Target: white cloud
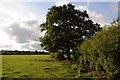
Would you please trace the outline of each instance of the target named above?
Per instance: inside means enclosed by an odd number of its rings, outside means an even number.
[[[104,25],[109,25],[109,23],[102,15],[97,13],[98,12],[92,11],[88,11],[88,12],[90,19],[92,19],[94,23],[97,23],[101,25],[101,27],[104,27]]]
[[[5,32],[0,29],[0,50],[9,49],[20,49],[22,47],[18,45],[14,40],[10,40],[8,36]]]
[[[5,15],[7,15],[13,18],[13,19],[17,17],[20,17],[21,15],[19,13],[15,12],[12,10],[11,10],[1,7],[0,10],[0,12],[4,14]]]
[[[30,12],[32,12],[32,8],[30,8],[23,3],[21,2],[22,3],[12,2],[14,3],[10,2],[6,3],[8,2],[0,2],[0,15],[3,15],[1,16],[0,17],[0,26],[3,26],[8,25],[14,22],[14,21],[21,20],[19,19],[23,20],[24,19],[25,21],[27,17],[28,18],[31,19],[29,18],[33,19],[34,17],[34,20],[36,16],[34,16],[36,15]],[[21,19],[22,17],[23,19]]]
[[[79,5],[81,6],[76,6],[75,9],[78,9],[83,11],[84,10],[88,10],[87,7],[88,6],[83,6]]]
[[[98,12],[92,11],[91,11],[87,8],[89,8],[89,1],[87,4],[83,6],[84,5],[75,5],[75,9],[77,9],[81,11],[87,10],[86,11],[88,12],[90,19],[92,19],[94,23],[99,23],[101,26],[102,28],[104,25],[108,25],[109,23],[102,15],[97,13]],[[64,1],[60,1],[56,3],[56,6],[63,6],[65,4],[66,5],[70,2]]]
[[[75,7],[77,9],[81,11],[82,11],[86,10],[91,20],[95,23],[97,23],[101,25],[101,27],[104,27],[104,25],[108,25],[110,23],[100,14],[99,14],[95,11],[90,11],[87,7],[89,6],[84,6],[80,5],[79,7],[79,5]]]
[[[45,21],[42,19],[40,20],[35,17],[37,16],[33,13],[30,12],[33,12],[32,9],[26,6],[22,3],[0,3],[0,15],[3,15],[1,16],[0,17],[0,50],[4,49],[11,50],[37,50],[35,49],[39,50],[43,49],[40,46],[39,39],[40,35],[40,31],[39,26],[40,21]]]
[[[27,21],[18,21],[13,23],[7,27],[1,27],[0,32],[0,37],[1,41],[0,43],[0,47],[1,51],[3,49],[7,49],[12,50],[10,49],[16,50],[14,49],[23,50],[38,50],[42,49],[40,46],[39,39],[40,35],[40,31],[39,26],[37,21],[33,20],[29,20]]]
[[[67,1],[59,1],[54,4],[57,6],[61,6],[69,4],[69,2]]]

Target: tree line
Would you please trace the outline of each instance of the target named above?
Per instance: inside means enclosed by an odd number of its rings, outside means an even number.
[[[19,50],[11,51],[5,50],[1,50],[0,53],[0,55],[46,55],[50,53],[42,51],[36,51],[38,50],[34,51],[17,51]]]

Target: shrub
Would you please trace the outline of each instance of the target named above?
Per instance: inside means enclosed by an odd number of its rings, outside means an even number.
[[[119,47],[120,43],[120,26],[115,26],[114,24],[114,26],[104,29],[99,32],[95,35],[90,38],[90,39],[83,42],[81,46],[78,46],[79,53],[81,53],[80,57],[79,58],[79,71],[83,71],[82,70],[89,72],[90,71],[96,71],[98,72],[98,76],[115,77],[119,75],[120,73],[120,45]]]
[[[57,60],[64,60],[65,58],[64,59],[64,54],[63,54],[60,52],[51,52],[50,54],[52,58],[55,58]]]

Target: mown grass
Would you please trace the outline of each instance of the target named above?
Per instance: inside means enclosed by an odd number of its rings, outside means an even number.
[[[56,61],[49,56],[51,55],[2,55],[2,77],[9,78],[75,78],[77,74],[76,66],[77,65],[73,64],[67,62],[61,61]]]

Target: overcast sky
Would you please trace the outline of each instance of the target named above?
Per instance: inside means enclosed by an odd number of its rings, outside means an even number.
[[[55,5],[59,6],[64,4],[68,4],[69,2],[65,1],[60,1],[56,2],[0,2],[0,50],[42,50],[42,48],[40,46],[39,37],[43,35],[44,34],[40,32],[39,25],[43,22],[45,21],[45,15],[50,7],[54,5]],[[93,21],[98,23],[101,24],[101,27],[105,26],[103,25],[108,25],[109,23],[113,21],[113,19],[116,19],[118,15],[118,3],[116,2],[71,2],[73,4],[76,6],[76,9],[83,10],[87,10],[88,13],[90,17]]]

